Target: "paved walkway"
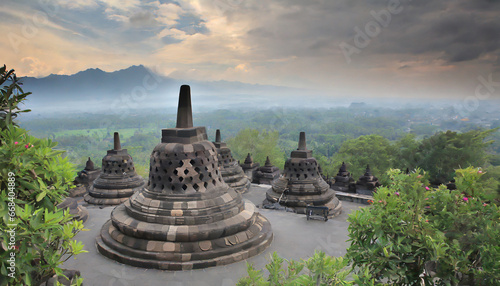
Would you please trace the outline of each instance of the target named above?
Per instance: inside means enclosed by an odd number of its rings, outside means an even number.
[[[266,263],[271,253],[276,252],[282,257],[289,259],[307,258],[313,254],[315,250],[321,250],[332,256],[343,256],[348,245],[346,216],[363,205],[342,201],[343,211],[341,215],[325,222],[318,220],[306,221],[306,216],[280,211],[262,209],[258,210],[270,220],[274,234],[274,239],[270,247],[261,254],[244,261],[224,266],[190,271],[165,271],[139,268],[120,264],[101,255],[97,252],[95,245],[95,238],[104,222],[108,220],[113,207],[100,208],[95,206],[86,205],[90,215],[84,226],[90,231],[78,233],[76,239],[83,242],[88,253],[78,255],[76,259],[71,258],[62,267],[69,269],[78,269],[84,278],[84,285],[109,286],[161,285],[174,286],[200,286],[204,285],[223,286],[235,285],[240,277],[246,276],[246,262],[254,263],[256,268],[262,269]],[[259,206],[265,197],[265,191],[270,187],[263,185],[252,185],[251,189],[242,196]]]

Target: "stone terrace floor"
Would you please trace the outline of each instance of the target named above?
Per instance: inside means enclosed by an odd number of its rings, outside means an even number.
[[[90,230],[78,234],[75,239],[83,242],[88,253],[79,254],[76,259],[71,258],[63,264],[62,268],[79,270],[84,278],[84,286],[117,286],[154,285],[181,286],[221,285],[226,286],[235,285],[240,277],[246,276],[246,262],[253,263],[256,269],[262,269],[268,261],[270,254],[276,251],[280,256],[289,259],[309,258],[316,250],[320,250],[331,256],[343,256],[348,246],[347,215],[364,205],[342,201],[343,210],[341,215],[325,222],[320,220],[306,220],[306,216],[282,211],[259,209],[262,214],[270,220],[273,229],[274,239],[270,247],[261,254],[240,262],[218,267],[186,271],[165,271],[153,269],[144,269],[121,264],[107,258],[98,253],[95,246],[95,239],[105,221],[107,221],[114,206],[102,207],[84,204],[90,213],[84,227]],[[249,191],[242,196],[259,206],[265,197],[265,192],[270,186],[253,184]]]

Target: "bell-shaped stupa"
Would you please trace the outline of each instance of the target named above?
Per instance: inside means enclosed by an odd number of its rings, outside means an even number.
[[[146,186],[112,211],[110,220],[103,225],[100,235],[97,239],[97,248],[100,253],[119,262],[139,267],[172,270],[183,270],[196,269],[222,265],[244,260],[261,252],[270,245],[273,235],[269,221],[256,211],[256,207],[250,202],[243,200],[241,194],[228,186],[222,178],[215,146],[207,138],[205,127],[193,127],[190,91],[190,86],[182,85],[180,91],[177,122],[176,128],[163,129],[161,142],[154,149],[151,155],[149,180]]]
[[[266,200],[272,203],[278,202],[282,205],[294,208],[297,213],[305,213],[307,206],[327,206],[329,209],[329,216],[335,216],[341,213],[341,203],[335,195],[335,193],[323,179],[318,170],[318,164],[316,160],[312,155],[312,151],[306,148],[305,132],[301,132],[297,150],[291,152],[291,157],[285,163],[283,176],[274,182],[271,188],[266,192]]]
[[[91,204],[106,205],[116,205],[124,202],[137,191],[143,187],[145,181],[141,176],[136,173],[132,158],[127,152],[127,149],[122,149],[118,132],[114,132],[114,148],[107,151],[107,155],[102,160],[102,168],[101,172],[90,187],[88,193],[84,197],[85,201]]]
[[[366,195],[372,195],[376,188],[380,186],[380,184],[377,177],[373,176],[370,169],[369,165],[367,165],[364,175],[360,176],[359,180],[356,183],[356,193]]]
[[[250,182],[253,182],[254,180],[255,173],[260,166],[260,164],[256,162],[254,162],[252,157],[250,153],[248,153],[246,158],[245,159],[243,164],[239,164],[242,168],[246,176],[249,178]]]
[[[221,141],[221,134],[219,128],[216,131],[216,138],[214,143],[218,155],[219,165],[220,163],[222,177],[226,184],[238,191],[238,192],[243,193],[247,191],[250,187],[251,183],[250,179],[246,176],[242,168],[238,163],[233,157],[231,151],[227,146],[226,143]]]
[[[84,196],[89,188],[93,183],[93,182],[99,175],[102,169],[96,169],[90,157],[88,157],[85,168],[81,171],[77,173],[77,177],[73,180],[76,188],[69,190],[69,197],[80,197]]]
[[[356,191],[355,182],[351,175],[347,170],[347,166],[343,161],[342,164],[340,168],[338,173],[335,178],[335,182],[332,187],[335,191],[355,193]]]
[[[273,165],[272,164],[269,158],[269,156],[267,156],[266,160],[265,165],[257,169],[254,179],[257,184],[266,184],[271,185],[279,178],[280,174],[279,168]]]

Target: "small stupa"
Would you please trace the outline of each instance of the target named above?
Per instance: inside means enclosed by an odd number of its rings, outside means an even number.
[[[347,166],[343,161],[342,164],[340,168],[338,173],[334,179],[335,179],[335,181],[332,187],[335,191],[353,193],[357,192],[356,191],[355,182],[351,175],[347,170]]]
[[[457,189],[456,184],[456,183],[455,179],[450,180],[448,183],[445,184],[448,190],[455,190]]]
[[[128,153],[126,149],[121,149],[120,138],[118,132],[114,132],[114,148],[107,151],[107,155],[102,160],[102,170],[98,177],[94,181],[88,192],[84,197],[85,201],[90,204],[105,205],[116,205],[124,202],[144,185],[145,181],[141,176],[136,173],[132,158]]]
[[[93,162],[89,156],[85,167],[82,171],[77,173],[77,177],[73,180],[76,188],[69,190],[69,197],[81,197],[85,195],[89,188],[93,183],[93,182],[99,175],[102,169],[98,168],[96,169]]]
[[[373,176],[370,169],[369,165],[367,165],[365,172],[359,179],[356,183],[356,193],[366,195],[372,195],[376,188],[380,186],[380,184],[377,177]]]
[[[244,172],[251,182],[255,179],[254,178],[255,173],[260,166],[260,164],[256,162],[254,162],[252,157],[250,153],[248,153],[246,158],[243,164],[240,164]]]
[[[236,190],[241,193],[247,192],[251,185],[251,181],[245,174],[242,168],[239,164],[233,157],[230,149],[228,148],[226,143],[221,141],[221,132],[217,128],[215,142],[211,142],[215,145],[218,156],[219,162],[221,169],[221,174],[224,181],[228,185]]]
[[[269,156],[267,156],[266,159],[265,165],[257,169],[254,179],[255,183],[260,184],[264,184],[271,185],[278,179],[280,175],[280,171],[278,167],[274,166],[271,162]]]
[[[298,149],[291,152],[291,157],[285,163],[283,176],[276,181],[266,193],[266,201],[273,203],[278,203],[284,206],[293,208],[298,213],[305,214],[307,206],[328,206],[330,217],[340,214],[341,210],[341,203],[335,195],[335,193],[323,179],[318,170],[318,164],[316,160],[312,155],[312,151],[306,149],[306,143],[305,132],[301,132],[298,147]],[[268,204],[265,200],[263,204]]]
[[[96,241],[98,251],[109,258],[125,264],[139,267],[169,270],[189,270],[223,265],[243,260],[260,253],[271,244],[273,236],[270,223],[265,217],[258,213],[253,203],[243,200],[241,194],[228,186],[221,177],[216,148],[207,138],[205,127],[193,127],[190,90],[190,86],[182,85],[180,91],[176,128],[163,129],[161,142],[153,150],[150,159],[150,169],[149,180],[146,186],[112,211],[110,220],[104,224]]]

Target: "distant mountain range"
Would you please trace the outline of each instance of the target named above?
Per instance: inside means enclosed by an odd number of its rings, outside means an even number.
[[[22,81],[24,90],[32,92],[27,103],[28,108],[36,109],[37,113],[82,111],[89,112],[114,111],[124,108],[174,108],[177,104],[177,98],[180,85],[187,84],[191,86],[193,101],[193,108],[210,108],[208,109],[239,107],[261,107],[287,105],[294,98],[300,99],[304,93],[308,94],[312,91],[269,85],[255,85],[238,82],[220,81],[185,81],[158,75],[144,66],[140,65],[112,72],[106,72],[99,69],[88,69],[72,75],[52,75],[42,78],[25,77]]]

